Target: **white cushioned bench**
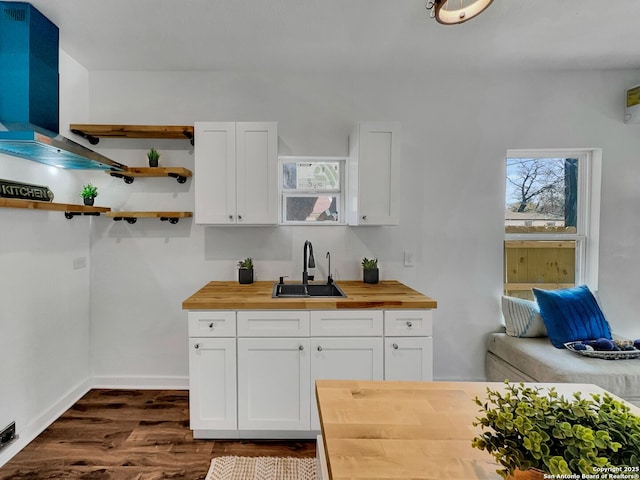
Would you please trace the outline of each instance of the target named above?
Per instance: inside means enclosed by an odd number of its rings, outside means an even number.
[[[640,359],[610,360],[581,356],[566,349],[555,348],[547,337],[527,338],[519,338],[500,333],[493,333],[488,335],[486,361],[486,370],[487,380],[501,382],[507,379],[512,382],[586,383],[597,385],[640,407]]]

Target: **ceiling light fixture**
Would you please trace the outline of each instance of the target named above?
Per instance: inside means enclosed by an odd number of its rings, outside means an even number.
[[[426,5],[427,10],[430,10],[430,17],[435,18],[437,22],[447,25],[461,24],[475,17],[481,13],[491,4],[493,0],[427,0]]]

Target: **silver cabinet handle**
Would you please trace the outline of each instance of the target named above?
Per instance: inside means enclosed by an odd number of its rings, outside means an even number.
[[[397,344],[395,343],[393,344],[392,345],[393,349],[397,349],[396,350],[399,348]]]
[[[367,216],[365,215],[364,215],[360,218],[362,218],[362,220],[366,221],[367,220]]]
[[[197,342],[194,346],[195,349],[199,349],[200,347],[200,346]]]
[[[242,216],[240,215],[238,215],[238,220],[241,221],[242,221]]]
[[[214,323],[212,322],[210,323],[209,324],[209,328],[212,329],[214,328]]]
[[[412,327],[412,323],[411,321],[407,321],[406,323],[407,327],[411,328]]]
[[[317,346],[317,351],[319,351],[319,352],[323,350],[321,346]]]
[[[305,350],[304,349],[304,346],[303,345],[299,345],[298,349],[301,351]]]
[[[233,219],[233,215],[229,215],[229,220],[232,221]]]

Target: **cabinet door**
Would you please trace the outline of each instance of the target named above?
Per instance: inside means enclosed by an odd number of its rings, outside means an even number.
[[[240,430],[309,430],[310,403],[309,376],[309,338],[238,338],[238,426]]]
[[[350,179],[348,218],[348,223],[352,225],[397,225],[399,221],[399,205],[398,190],[400,170],[400,126],[398,122],[360,122],[350,137],[349,175]]]
[[[236,152],[237,198],[237,222],[243,224],[277,224],[278,187],[277,180],[277,124],[273,122],[241,122],[236,125]]]
[[[236,338],[189,338],[190,404],[190,427],[194,430],[206,430],[210,429],[233,430],[237,429],[236,364]]]
[[[232,122],[197,122],[194,124],[195,140],[194,154],[195,158],[194,191],[195,195],[195,222],[199,224],[233,224],[237,221],[236,208],[236,124]]]
[[[432,337],[385,337],[384,380],[391,380],[422,381],[431,381],[433,378],[433,350]]]
[[[311,339],[311,386],[310,395],[312,400],[311,405],[311,430],[320,430],[319,420],[315,398],[315,381],[319,379],[333,379],[342,380],[346,379],[361,380],[383,380],[383,341],[381,337],[377,338],[370,337],[366,338],[335,337],[315,338]]]

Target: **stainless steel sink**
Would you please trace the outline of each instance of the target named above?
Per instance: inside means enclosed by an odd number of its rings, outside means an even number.
[[[272,298],[290,298],[313,297],[345,297],[347,296],[337,284],[310,284],[306,285],[301,283],[299,284],[283,284],[275,283],[273,287]]]

